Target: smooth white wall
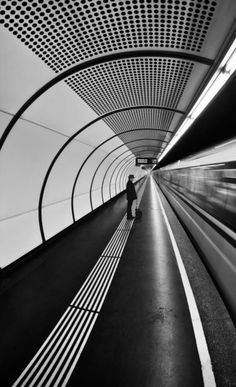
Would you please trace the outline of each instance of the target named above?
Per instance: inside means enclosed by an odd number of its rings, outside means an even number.
[[[59,150],[71,136],[92,120],[97,118],[96,114],[66,83],[62,81],[50,89],[36,100],[23,114],[21,118],[17,121],[6,141],[0,153],[0,267],[5,267],[42,243],[42,239],[39,227],[38,214],[39,197],[44,179],[50,164]],[[103,121],[99,120],[74,139],[65,149],[57,160],[49,176],[43,199],[42,217],[44,232],[46,240],[72,224],[71,201],[72,188],[80,166],[92,150],[104,141],[115,134]],[[0,80],[1,84],[0,95],[0,135],[2,135],[7,126],[20,107],[40,88],[55,76],[52,70],[17,39],[6,30],[0,26],[1,49],[0,54]],[[93,209],[102,204],[101,191],[101,185],[103,177],[107,169],[114,159],[128,149],[117,136],[99,148],[86,163],[76,185],[74,201],[75,216],[76,220],[91,211],[89,195],[91,181],[98,165],[113,149],[119,148],[111,153],[101,165],[94,180],[92,195]],[[106,192],[105,200],[108,200],[110,176],[116,165],[116,161],[105,181],[104,188]]]
[[[40,193],[46,172],[55,155],[68,138],[63,134],[58,132],[22,119],[19,119],[9,136],[0,154],[0,179],[1,183],[0,196],[0,263],[2,268],[31,250],[42,242],[38,222],[38,205]],[[48,180],[43,199],[43,207],[42,216],[45,238],[47,239],[72,224],[71,205],[71,194],[76,175],[82,163],[94,147],[80,141],[78,135],[65,149],[59,157],[54,166]],[[112,149],[106,143],[106,149],[101,148],[95,152],[85,165],[76,186],[75,195],[75,210],[76,220],[91,211],[89,200],[89,193],[92,177],[98,165]],[[101,193],[101,183],[105,172],[117,154],[113,153],[102,163],[94,180],[93,191],[93,209],[102,204]],[[94,126],[95,136],[95,146],[99,144],[99,132],[104,141],[104,134],[99,124],[99,129]],[[119,139],[113,139],[110,145],[117,148],[121,143]],[[114,135],[104,124],[106,134]]]

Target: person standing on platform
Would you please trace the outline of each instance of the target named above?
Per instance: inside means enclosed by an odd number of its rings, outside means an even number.
[[[127,198],[127,219],[130,220],[135,218],[132,214],[132,204],[135,199],[137,199],[137,195],[135,189],[135,187],[133,183],[134,177],[134,175],[129,175],[128,177],[128,181],[126,186]]]

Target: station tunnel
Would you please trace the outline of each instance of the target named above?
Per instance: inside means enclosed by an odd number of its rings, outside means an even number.
[[[105,387],[236,387],[236,131],[235,126],[236,76],[236,0],[28,0],[24,1],[0,0],[1,57],[0,84],[0,333],[0,386],[87,386],[101,385]],[[137,195],[130,202],[132,216],[127,216],[128,183]]]

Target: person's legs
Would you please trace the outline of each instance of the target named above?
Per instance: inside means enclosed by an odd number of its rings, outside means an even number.
[[[131,219],[133,218],[132,213],[132,206],[133,200],[128,200],[127,203],[127,219]]]

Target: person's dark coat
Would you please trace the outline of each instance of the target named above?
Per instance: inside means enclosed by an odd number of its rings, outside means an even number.
[[[128,180],[126,187],[127,196],[127,200],[130,201],[137,199],[136,190],[135,192],[135,187],[131,180]]]

